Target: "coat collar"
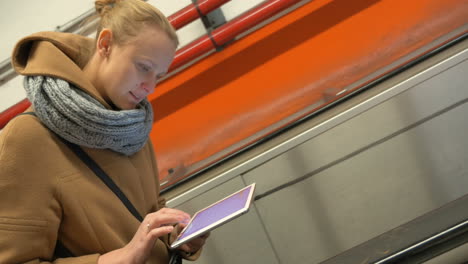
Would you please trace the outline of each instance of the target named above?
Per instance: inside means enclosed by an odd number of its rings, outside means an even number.
[[[67,81],[91,95],[107,108],[111,108],[88,79],[84,75],[82,70],[90,58],[94,43],[93,39],[78,35],[69,33],[53,32],[39,32],[26,37],[20,40],[15,46],[12,57],[12,64],[16,72],[22,75],[28,76],[43,75],[62,79]]]

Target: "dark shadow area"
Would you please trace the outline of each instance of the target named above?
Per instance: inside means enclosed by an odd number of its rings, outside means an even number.
[[[155,99],[151,103],[155,110],[154,121],[155,122],[183,107],[204,96],[235,79],[258,67],[264,63],[306,41],[347,19],[365,9],[380,1],[381,0],[366,0],[352,1],[351,5],[349,0],[336,0],[310,13],[302,19],[290,24],[284,28],[259,41],[250,47],[202,73],[170,91]]]

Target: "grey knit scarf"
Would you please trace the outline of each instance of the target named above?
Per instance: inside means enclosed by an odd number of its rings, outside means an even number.
[[[66,81],[56,78],[44,76],[27,76],[24,81],[24,85],[28,99],[32,102],[37,116],[48,128],[63,138],[75,144],[92,148],[109,149],[128,156],[133,154],[140,150],[146,143],[152,126],[153,115],[151,105],[146,99],[141,102],[136,109],[116,111],[107,109],[95,99],[83,91],[71,85]]]

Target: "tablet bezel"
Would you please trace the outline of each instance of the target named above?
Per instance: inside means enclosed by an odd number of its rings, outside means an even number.
[[[193,239],[206,233],[244,214],[248,212],[252,202],[253,196],[255,189],[255,182],[218,201],[196,212],[192,217],[187,225],[180,233],[176,239],[171,245],[171,249],[174,249],[188,242]],[[249,192],[248,197],[243,207],[227,216],[212,223],[205,227],[182,239],[179,239],[200,213],[206,210],[243,191],[249,188],[251,188]]]

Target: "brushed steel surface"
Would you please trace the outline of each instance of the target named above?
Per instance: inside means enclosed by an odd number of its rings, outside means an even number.
[[[468,193],[468,142],[467,138],[468,124],[468,75],[468,60],[455,63],[434,75],[427,76],[405,91],[345,122],[246,173],[243,177],[247,183],[256,182],[258,194],[295,178],[307,176],[304,180],[261,199],[256,202],[261,217],[278,255],[281,263],[317,263],[414,219]]]
[[[397,227],[417,217],[460,197],[468,192],[468,167],[466,163],[468,155],[468,142],[466,138],[468,122],[461,122],[468,112],[468,104],[461,107],[370,149],[336,165],[304,181],[269,196],[256,202],[259,211],[269,235],[282,263],[316,263],[324,260],[393,228]],[[291,219],[290,224],[285,225],[285,219]]]
[[[466,221],[446,230],[419,242],[412,245],[400,251],[399,251],[392,255],[378,261],[374,263],[376,264],[380,264],[389,263],[388,261],[389,261],[412,251],[412,250],[416,250],[417,248],[422,246],[425,244],[429,243],[434,240],[436,240],[441,237],[442,237],[447,234],[454,231],[454,230],[459,229],[463,226],[467,226],[468,224],[468,220],[466,220]]]
[[[468,210],[468,194],[464,196],[446,204],[441,207],[426,214],[422,215],[411,221],[371,239],[322,262],[321,264],[338,264],[393,263],[391,264],[399,263],[403,264],[414,263],[420,263],[428,260],[449,250],[459,247],[468,241]]]
[[[260,220],[254,204],[253,204],[248,213],[241,216],[212,231],[205,245],[201,257],[195,262],[202,264],[216,264],[220,263],[227,264],[249,263],[262,264],[272,264],[279,263],[272,248],[266,233]],[[189,201],[176,207],[191,214],[205,207],[246,186],[239,176]]]
[[[428,261],[424,262],[424,264],[454,264],[467,263],[468,261],[468,244],[464,244],[464,245],[458,247],[439,256]]]

